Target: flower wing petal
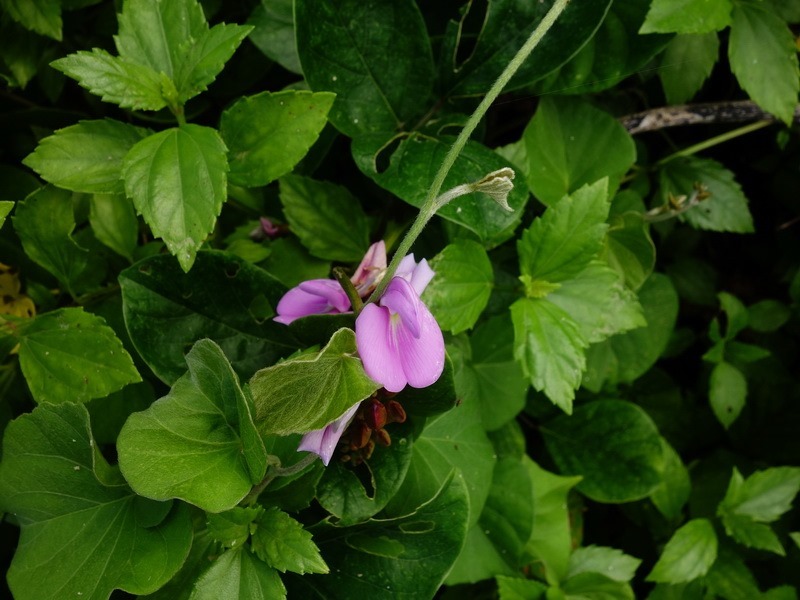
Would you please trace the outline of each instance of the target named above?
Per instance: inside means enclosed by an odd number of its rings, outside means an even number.
[[[331,308],[336,312],[347,312],[350,308],[350,303],[348,298],[341,286],[337,281],[330,279],[315,279],[302,282],[298,287],[302,290],[308,293],[323,297]]]
[[[302,285],[290,289],[281,299],[276,308],[278,316],[273,319],[280,323],[287,325],[299,318],[314,314],[322,314],[330,311],[330,305],[327,299],[323,296],[306,291]]]
[[[423,303],[419,302],[418,312],[420,329],[419,336],[413,336],[409,330],[401,325],[397,328],[399,355],[402,368],[409,385],[416,388],[426,387],[436,382],[442,374],[444,368],[445,350],[442,332],[435,319]]]
[[[343,433],[355,415],[360,405],[360,400],[350,408],[341,416],[329,424],[324,428],[306,433],[303,437],[298,447],[298,451],[305,451],[312,452],[319,455],[326,467],[329,463],[332,455]]]
[[[393,330],[392,318],[388,308],[367,303],[357,318],[355,324],[357,347],[365,370],[368,376],[391,392],[400,392],[407,383],[398,352],[396,337]]]

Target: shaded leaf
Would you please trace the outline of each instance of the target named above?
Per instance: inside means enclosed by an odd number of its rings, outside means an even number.
[[[190,600],[218,600],[222,598],[246,598],[250,600],[283,600],[286,596],[286,590],[277,572],[253,556],[248,548],[240,548],[228,550],[218,557],[214,561],[195,582]]]
[[[257,527],[252,537],[251,545],[254,553],[269,566],[282,572],[291,571],[301,574],[308,573],[328,573],[329,569],[320,555],[319,550],[312,540],[311,534],[303,528],[302,524],[277,508],[270,507],[258,518]]]
[[[708,572],[717,557],[717,538],[713,526],[708,519],[692,519],[675,532],[666,545],[655,566],[646,579],[650,581],[674,584],[688,582],[703,576]]]

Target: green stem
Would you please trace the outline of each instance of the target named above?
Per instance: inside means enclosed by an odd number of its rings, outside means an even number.
[[[315,454],[309,453],[299,461],[285,468],[281,468],[278,460],[278,465],[269,466],[266,474],[264,478],[260,483],[253,487],[244,499],[239,504],[243,506],[248,506],[253,504],[264,490],[272,481],[278,477],[293,475],[303,470],[315,461],[319,456]]]
[[[363,303],[359,295],[352,282],[342,267],[335,267],[333,270],[333,275],[347,295],[355,316],[358,316],[363,307]]]
[[[437,205],[441,206],[439,193],[449,172],[472,134],[489,108],[513,76],[550,29],[571,0],[556,0],[551,8],[520,49],[507,65],[465,124],[454,143],[446,155],[434,179],[416,220],[398,247],[383,279],[367,302],[378,300],[390,281],[399,264],[435,212]]]
[[[764,120],[749,124],[703,141],[678,151],[658,161],[657,165],[660,166],[677,157],[692,155],[717,145],[746,134],[762,129],[775,123],[774,121]]]

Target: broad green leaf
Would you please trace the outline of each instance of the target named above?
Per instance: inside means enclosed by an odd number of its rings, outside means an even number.
[[[6,218],[11,211],[15,207],[15,202],[9,201],[0,201],[0,229],[5,222]]]
[[[604,574],[593,572],[585,572],[576,575],[563,582],[562,589],[566,599],[611,598],[615,600],[636,600],[631,586],[627,583],[616,580]]]
[[[293,73],[302,74],[295,36],[293,5],[293,0],[262,0],[256,7],[248,20],[248,24],[255,27],[249,36],[250,41],[265,55]]]
[[[60,41],[62,40],[61,2],[57,0],[0,0],[0,7],[14,20],[27,29]]]
[[[783,19],[792,24],[800,22],[800,0],[765,0],[765,5],[766,5]]]
[[[496,460],[492,446],[483,429],[477,404],[466,401],[447,412],[429,419],[422,433],[414,442],[412,459],[405,481],[386,507],[386,513],[391,516],[406,515],[429,499],[447,480],[454,469],[458,470],[455,479],[464,479],[469,499],[469,514],[468,519],[470,527],[477,523],[491,486],[492,474]]]
[[[423,293],[423,300],[432,312],[441,328],[454,334],[470,329],[474,326],[489,300],[494,281],[494,276],[491,263],[482,246],[469,240],[460,240],[449,245],[429,262],[436,275]]]
[[[478,325],[469,338],[470,349],[468,355],[464,355],[458,363],[455,375],[456,389],[459,398],[479,404],[484,429],[494,431],[515,417],[525,405],[528,383],[519,364],[514,360],[513,349],[513,326],[508,316],[498,316]]]
[[[706,575],[704,581],[712,593],[727,600],[749,600],[753,598],[765,598],[761,594],[758,584],[753,574],[748,568],[736,551],[722,544],[719,549],[719,553],[713,565]]]
[[[432,93],[434,70],[429,38],[419,9],[413,0],[363,3],[358,0],[296,0],[294,7],[297,48],[305,77],[312,90],[335,92],[336,98],[330,113],[330,120],[343,134],[353,137],[364,132],[391,131],[415,125],[413,120],[426,111]]]
[[[683,507],[689,499],[691,488],[689,473],[680,456],[664,438],[661,439],[664,455],[663,481],[651,495],[652,502],[663,516],[667,519],[674,522],[680,519]]]
[[[603,238],[608,228],[605,222],[609,208],[607,189],[607,180],[603,179],[592,185],[583,187],[569,196],[565,196],[550,207],[524,231],[517,243],[520,260],[520,270],[523,275],[529,277],[533,286],[540,282],[544,285],[562,282],[575,276],[586,268],[602,247]],[[538,296],[534,290],[528,289],[527,296],[532,297]]]
[[[280,180],[280,196],[284,211],[291,228],[311,254],[319,258],[336,261],[357,263],[361,260],[369,245],[369,223],[358,200],[347,188],[329,183],[292,175],[287,175]],[[348,235],[341,235],[345,230]]]
[[[237,378],[221,349],[212,340],[199,340],[185,357],[189,371],[175,383],[168,395],[157,401],[145,411],[131,415],[120,433],[117,443],[120,468],[133,489],[141,495],[158,500],[179,498],[211,512],[218,512],[232,508],[264,477],[268,455],[254,425],[252,401],[241,389]]]
[[[784,21],[761,2],[742,0],[734,3],[728,51],[731,68],[739,83],[754,101],[786,123],[791,124],[800,89],[800,74],[794,36]]]
[[[534,510],[534,520],[531,538],[526,549],[531,557],[544,565],[546,581],[554,585],[565,579],[569,571],[569,564],[572,551],[572,537],[567,498],[571,489],[581,481],[581,477],[564,477],[548,472],[531,460],[526,460],[534,492],[533,506]]]
[[[651,274],[655,264],[655,247],[649,232],[649,228],[643,219],[641,213],[633,212],[626,212],[611,217],[605,241],[605,247],[601,255],[604,260],[621,275],[626,285],[634,291],[639,290]]]
[[[642,561],[619,550],[613,548],[590,545],[591,546],[576,548],[570,557],[567,580],[583,573],[592,573],[601,574],[617,582],[628,582],[632,580],[637,569]]]
[[[584,102],[569,98],[559,97],[557,101],[546,95],[542,100],[536,112],[523,133],[528,163],[527,180],[532,193],[547,206],[582,187],[608,176],[608,193],[612,195],[618,187],[622,178],[636,160],[636,150],[632,139],[619,122],[610,115]]]
[[[84,312],[82,308],[64,308],[42,314],[19,325],[17,336],[19,343],[20,365],[34,399],[39,403],[85,402],[93,398],[103,397],[141,379],[130,357],[113,331],[100,317]]]
[[[331,262],[313,257],[303,245],[295,237],[285,237],[273,241],[270,245],[271,254],[262,266],[268,272],[288,288],[294,287],[304,280],[329,277],[331,270]]]
[[[155,235],[163,239],[171,253],[177,256],[182,268],[188,272],[194,262],[197,251],[213,228],[226,196],[226,175],[228,168],[225,145],[216,130],[203,126],[188,124],[152,135],[137,143],[124,158],[123,171],[126,192]]]
[[[723,513],[722,520],[727,534],[741,544],[747,547],[771,552],[783,557],[786,554],[782,544],[773,529],[767,524],[757,522],[749,517],[735,514]]]
[[[720,507],[726,511],[749,517],[759,522],[773,522],[786,512],[790,510],[792,501],[800,489],[800,468],[792,467],[774,467],[755,472],[744,480],[735,468],[728,491]]]
[[[90,121],[82,121],[75,125],[58,130],[52,135],[40,141],[35,151],[23,160],[24,164],[34,170],[45,180],[61,188],[88,193],[119,193],[123,191],[121,176],[123,159],[131,147],[148,135],[147,130],[109,119]]]
[[[196,581],[189,600],[219,600],[223,598],[240,598],[250,600],[282,600],[286,598],[286,590],[277,571],[252,555],[249,549],[240,547],[228,550],[221,554]]]
[[[322,428],[340,416],[356,403],[368,397],[380,387],[367,376],[360,361],[356,356],[357,350],[354,331],[343,328],[336,332],[326,346],[318,353],[304,354],[258,371],[249,382],[256,409],[256,424],[262,434],[271,433],[281,435],[306,432]]]
[[[594,501],[609,503],[623,503],[645,498],[655,491],[663,480],[664,454],[657,428],[647,414],[635,404],[618,400],[597,400],[577,407],[571,416],[563,415],[549,422],[541,428],[546,445],[560,471],[568,475],[582,475],[583,479],[576,488]]]
[[[255,521],[264,513],[264,508],[257,505],[253,507],[235,507],[224,512],[207,514],[207,526],[209,535],[219,542],[226,548],[234,548],[242,545],[249,539],[252,532],[256,529]]]
[[[667,543],[655,566],[646,579],[654,582],[675,584],[688,582],[703,576],[707,573],[716,559],[718,542],[713,526],[708,519],[693,519],[676,531]]]
[[[288,173],[306,155],[326,124],[328,112],[335,98],[334,94],[292,90],[274,93],[268,92],[242,98],[221,114],[220,132],[228,148],[230,168],[229,178],[231,183],[248,187],[263,186]]]
[[[727,429],[738,417],[745,404],[747,392],[747,381],[739,369],[727,362],[719,362],[713,369],[710,377],[709,388],[709,398],[712,410],[720,423]]]
[[[187,556],[192,540],[191,521],[185,506],[154,503],[137,496],[128,488],[116,467],[111,467],[100,454],[91,435],[88,413],[83,405],[66,403],[58,405],[45,404],[11,422],[6,429],[0,473],[0,492],[5,509],[15,514],[22,529],[20,542],[8,573],[8,581],[15,598],[22,600],[60,600],[65,597],[107,598],[115,588],[134,594],[147,594],[161,587],[177,572]]]
[[[445,579],[445,584],[449,586],[481,581],[502,574],[512,576],[514,572],[478,523],[470,528],[467,533],[466,540],[456,561]]]
[[[714,160],[690,156],[672,159],[663,166],[660,175],[661,197],[663,201],[667,201],[669,193],[676,197],[692,194],[695,184],[699,183],[706,186],[711,195],[697,206],[682,214],[681,218],[697,229],[743,233],[753,232],[752,218],[748,208],[748,202],[735,178],[733,173]]]
[[[132,262],[134,249],[136,248],[139,229],[138,221],[131,203],[123,194],[94,194],[91,199],[89,221],[97,239],[105,245]]]
[[[164,97],[164,76],[150,68],[112,55],[104,50],[96,48],[91,51],[79,51],[52,62],[51,66],[77,81],[83,87],[93,94],[101,96],[102,100],[116,104],[123,108],[138,110],[159,110],[168,105]]]
[[[516,301],[511,307],[511,314],[514,327],[514,356],[522,368],[524,374],[534,388],[545,393],[549,399],[567,413],[571,413],[574,391],[580,383],[582,374],[586,365],[584,350],[589,343],[582,336],[579,325],[566,313],[560,308],[544,299],[535,299],[525,298]]]
[[[260,516],[257,522],[257,527],[252,537],[251,544],[254,553],[269,566],[281,572],[291,571],[299,574],[310,573],[328,573],[329,569],[319,554],[319,550],[312,540],[312,535],[304,529],[302,524],[278,509],[271,507]]]
[[[657,32],[666,33],[699,34],[722,30],[731,24],[731,15],[732,5],[731,0],[653,0],[645,21],[640,30],[642,34]]]
[[[186,370],[184,354],[197,339],[210,338],[219,345],[240,377],[246,379],[259,369],[294,351],[298,346],[286,326],[273,322],[274,308],[287,289],[267,273],[245,261],[229,254],[213,251],[204,251],[199,253],[191,273],[185,274],[173,257],[164,255],[147,258],[120,273],[119,280],[122,289],[123,309],[127,330],[138,353],[158,377],[168,384],[174,383]]]
[[[398,518],[371,520],[361,525],[345,528],[322,526],[315,528],[314,537],[331,572],[323,577],[293,577],[287,581],[290,598],[337,598],[343,600],[394,600],[398,598],[432,598],[455,560],[464,542],[467,530],[468,498],[463,479],[450,477],[436,494],[416,510]]]
[[[748,307],[748,326],[752,329],[759,332],[772,332],[781,328],[790,318],[791,312],[787,306],[780,301],[767,299],[757,302]]]
[[[680,104],[688,101],[699,91],[710,75],[718,59],[719,53],[719,36],[714,32],[693,34],[681,34],[674,37],[667,46],[662,58],[659,74],[668,104]]]
[[[539,600],[545,597],[548,587],[544,584],[536,580],[498,575],[496,579],[498,587],[499,600]]]

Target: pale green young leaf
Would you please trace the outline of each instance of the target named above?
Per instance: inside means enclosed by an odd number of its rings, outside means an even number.
[[[60,600],[64,598],[107,598],[115,588],[134,594],[152,593],[173,577],[185,560],[192,542],[191,520],[186,506],[156,503],[139,497],[130,490],[116,467],[110,467],[97,449],[91,433],[88,413],[84,405],[65,403],[60,405],[45,404],[11,422],[6,429],[0,473],[0,492],[6,510],[15,514],[21,526],[21,539],[7,576],[11,590],[17,600]]]
[[[601,255],[608,264],[621,275],[627,287],[635,291],[640,289],[652,272],[655,265],[655,246],[649,232],[649,228],[643,219],[641,213],[632,211],[612,216],[609,221],[609,228],[605,240],[605,246]]]
[[[6,218],[11,211],[15,207],[15,202],[9,201],[0,200],[0,229],[5,222]]]
[[[583,479],[577,489],[595,501],[609,503],[623,503],[645,498],[654,492],[663,481],[664,453],[656,426],[647,414],[635,404],[619,400],[600,400],[578,406],[572,416],[562,415],[542,426],[545,443],[560,471],[569,475],[583,475]]]
[[[369,222],[359,202],[347,188],[329,183],[293,175],[287,175],[280,180],[280,196],[284,211],[292,230],[311,254],[320,258],[344,262],[359,262],[369,246]],[[342,235],[342,231],[347,231],[348,235]]]
[[[259,518],[256,522],[257,526],[251,541],[253,552],[270,567],[282,572],[291,571],[299,574],[310,573],[326,574],[330,571],[320,555],[319,550],[312,540],[312,535],[304,529],[303,525],[284,512],[274,507],[269,507]]]
[[[668,104],[680,104],[688,101],[699,91],[711,73],[718,59],[719,51],[719,38],[716,32],[681,34],[674,37],[667,46],[662,57],[659,74]]]
[[[286,69],[297,74],[302,74],[302,69],[297,51],[292,0],[262,0],[256,7],[248,20],[248,24],[255,27],[249,36],[250,41],[263,53]]]
[[[103,397],[141,379],[130,357],[113,331],[100,317],[84,312],[82,308],[64,308],[42,314],[22,324],[18,331],[20,365],[34,399],[39,403],[85,402],[93,398]]]
[[[689,473],[680,456],[666,440],[661,438],[664,456],[663,482],[654,490],[651,496],[651,500],[660,513],[667,519],[674,522],[680,519],[683,507],[689,499],[691,491],[691,484]]]
[[[594,573],[601,574],[617,582],[628,582],[632,580],[638,567],[642,561],[619,550],[614,548],[590,545],[591,546],[576,548],[570,557],[567,579],[572,578],[582,573]]]
[[[607,180],[603,179],[590,186],[584,186],[569,196],[565,196],[550,207],[524,231],[517,243],[520,260],[520,272],[535,281],[554,283],[562,282],[573,277],[583,271],[601,249],[603,238],[608,228],[605,222],[609,209]]]
[[[486,252],[480,244],[469,240],[461,240],[449,245],[429,262],[436,275],[425,290],[422,298],[433,314],[441,328],[455,334],[472,328],[487,304],[493,287],[494,277],[491,263]]]
[[[498,587],[499,600],[539,600],[545,597],[548,586],[536,580],[517,577],[511,577],[503,575],[498,575],[496,579]]]
[[[98,240],[133,263],[133,252],[136,246],[139,229],[139,225],[131,201],[122,194],[94,194],[91,199],[90,206],[89,222]]]
[[[725,512],[722,516],[722,520],[726,533],[739,543],[747,547],[771,552],[780,556],[786,556],[785,550],[777,535],[769,525],[755,521],[751,517]]]
[[[24,159],[23,163],[35,171],[45,180],[61,188],[84,193],[119,193],[124,191],[121,176],[123,159],[131,147],[148,135],[147,130],[110,119],[82,121],[75,125],[58,130],[52,135],[40,141],[35,151]]]
[[[715,365],[710,377],[709,388],[709,400],[713,411],[719,422],[727,429],[738,417],[744,407],[747,394],[747,381],[739,369],[729,363],[723,361]]]
[[[211,128],[192,124],[187,124],[152,135],[137,143],[124,158],[123,171],[126,192],[155,235],[163,239],[171,253],[176,256],[184,271],[188,271],[193,264],[197,251],[213,228],[217,217],[226,198],[228,165],[225,146],[217,131]]]
[[[676,531],[667,543],[653,570],[649,573],[646,579],[653,582],[675,584],[689,582],[706,575],[716,559],[718,543],[716,534],[710,521],[706,519],[693,519]]]
[[[567,599],[602,598],[612,598],[616,600],[636,600],[630,584],[616,580],[604,574],[593,572],[582,572],[564,581],[561,587]]]
[[[792,501],[800,489],[800,468],[792,467],[774,467],[755,472],[742,482],[740,475],[735,471],[729,488],[722,505],[725,509],[761,522],[773,522],[790,509]]]
[[[354,331],[343,327],[333,335],[327,345],[318,353],[304,354],[258,371],[249,382],[256,409],[255,421],[260,432],[282,435],[306,432],[322,428],[340,416],[356,403],[368,397],[381,386],[367,376],[358,357]]]
[[[641,34],[657,32],[664,33],[697,34],[719,31],[730,25],[732,5],[731,0],[653,0],[645,21],[640,30]]]
[[[189,371],[175,383],[170,392],[145,411],[130,415],[120,433],[117,443],[120,468],[133,489],[141,495],[158,500],[180,498],[211,512],[218,512],[232,508],[263,478],[266,467],[266,451],[254,425],[252,401],[241,389],[236,375],[219,347],[210,340],[199,340],[185,357]]]
[[[261,506],[257,505],[253,507],[236,507],[220,513],[207,513],[207,525],[209,534],[226,548],[233,548],[242,546],[250,537],[252,531],[256,528],[255,522],[263,513],[265,509]]]
[[[528,164],[528,184],[533,194],[546,205],[552,204],[583,186],[608,177],[607,189],[610,195],[616,192],[622,178],[636,160],[636,149],[632,138],[617,120],[610,115],[584,102],[560,96],[557,101],[546,95],[542,100],[536,113],[524,131],[523,138],[525,142]]]
[[[232,183],[248,187],[263,186],[288,173],[306,155],[327,122],[327,115],[336,96],[329,93],[288,90],[280,92],[267,92],[242,98],[221,114],[220,132],[229,150],[230,173],[229,178]]]
[[[285,600],[286,590],[277,571],[273,569],[257,558],[245,546],[225,551],[205,570],[195,582],[189,600],[219,600],[225,598],[238,598],[250,600]]]
[[[60,41],[62,40],[61,2],[57,0],[0,0],[0,7],[14,20],[27,29]]]
[[[116,104],[123,108],[138,110],[159,110],[167,106],[163,91],[164,80],[160,74],[147,66],[113,56],[104,50],[96,48],[91,51],[80,51],[55,61],[50,65],[77,81],[83,87],[93,94],[101,96],[102,100]]]
[[[692,156],[686,156],[671,160],[662,167],[659,178],[661,199],[666,202],[670,193],[676,197],[692,195],[696,183],[707,186],[710,196],[683,214],[679,217],[698,229],[744,233],[753,232],[753,224],[747,201],[733,173],[714,160]]]
[[[574,391],[579,385],[586,365],[584,351],[588,343],[582,336],[579,325],[566,313],[560,308],[546,300],[525,298],[516,301],[511,307],[511,314],[514,327],[514,356],[521,366],[524,374],[534,388],[545,393],[551,401],[567,413],[571,413]]]
[[[728,51],[731,68],[741,86],[755,102],[787,124],[791,124],[800,89],[800,73],[794,36],[785,21],[762,3],[752,0],[741,0],[734,4]]]

